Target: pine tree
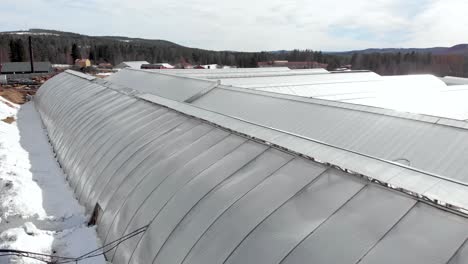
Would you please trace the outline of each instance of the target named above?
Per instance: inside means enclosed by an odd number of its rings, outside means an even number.
[[[254,67],[252,68],[258,67],[258,61],[256,57],[254,56],[252,56],[249,62],[248,67]]]
[[[10,61],[13,62],[21,62],[25,60],[25,52],[24,45],[22,39],[17,39],[15,40],[10,40],[9,44],[10,50]]]
[[[89,53],[89,60],[94,61],[95,61],[95,54],[93,50],[92,49]]]
[[[354,70],[355,66],[357,66],[358,59],[358,55],[357,53],[353,53],[353,55],[352,55],[350,63]]]
[[[339,67],[340,67],[340,62],[338,58],[339,57],[332,57],[328,63],[328,65],[327,69],[330,70],[334,70]]]
[[[10,48],[9,57],[11,62],[16,62],[17,55],[15,54],[17,53],[16,49],[16,45],[14,40],[10,40],[9,43],[9,50]]]
[[[75,42],[72,46],[71,55],[73,62],[74,62],[78,59],[80,58],[80,53],[77,45],[76,44]]]

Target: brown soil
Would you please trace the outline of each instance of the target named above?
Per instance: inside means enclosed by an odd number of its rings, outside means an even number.
[[[12,116],[5,118],[0,121],[2,121],[6,123],[11,124],[14,122],[15,122],[15,118]]]
[[[26,101],[26,96],[28,94],[22,91],[17,91],[17,90],[13,88],[7,89],[1,89],[0,87],[0,95],[9,101],[16,104],[24,104]]]

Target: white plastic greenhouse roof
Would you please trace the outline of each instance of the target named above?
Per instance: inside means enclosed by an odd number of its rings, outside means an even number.
[[[286,72],[272,72],[260,74],[248,72],[236,75],[224,75],[212,70],[210,74],[198,74],[188,73],[181,70],[177,75],[201,78],[209,80],[218,80],[223,84],[277,93],[330,100],[391,109],[403,112],[409,112],[462,120],[468,120],[468,106],[465,102],[466,87],[447,86],[442,80],[448,78],[456,79],[460,82],[463,78],[448,77],[440,79],[432,75],[379,76],[371,72],[354,72],[326,74],[312,74],[307,70],[298,71],[290,70]]]
[[[408,75],[404,76],[382,77],[374,82],[368,81],[350,82],[310,84],[298,85],[292,84],[275,86],[271,85],[263,87],[255,87],[254,89],[259,90],[285,94],[295,95],[305,97],[310,97],[326,99],[333,98],[331,99],[341,98],[337,100],[343,101],[356,98],[361,98],[374,97],[381,93],[386,91],[389,89],[395,89],[406,91],[415,88],[420,92],[423,90],[429,90],[446,88],[443,82],[431,75]]]
[[[250,120],[208,110],[196,105],[138,91],[138,84],[126,87],[79,75],[69,71],[52,78],[41,87],[36,98],[36,103],[58,158],[79,199],[90,211],[96,208],[99,213],[97,229],[102,241],[106,243],[149,223],[148,230],[143,234],[125,242],[105,255],[114,263],[405,263],[466,263],[468,259],[468,219],[464,213],[468,208],[467,185],[456,181],[372,156],[352,151]],[[283,110],[293,106],[293,99],[288,106],[284,101],[269,101],[253,92],[249,94],[258,105],[273,103]],[[216,87],[206,94],[231,91],[228,95],[245,94],[238,89]],[[382,114],[383,119],[361,120],[364,125],[369,121],[384,124],[387,116]],[[222,102],[240,102],[235,98],[225,97]],[[410,122],[429,124],[430,120],[414,121]],[[239,105],[246,113],[249,105]],[[320,131],[322,123],[316,123],[314,127]],[[349,117],[358,114],[348,109]],[[298,99],[295,106],[304,107]],[[428,147],[429,151],[419,153],[438,152]],[[372,139],[368,133],[361,136]]]
[[[215,69],[214,72],[200,73],[193,73],[179,72],[175,73],[171,71],[159,72],[162,73],[173,74],[177,75],[197,78],[210,79],[217,79],[240,78],[267,77],[274,76],[287,76],[308,75],[325,74],[329,74],[328,70],[322,69],[312,69],[292,70],[288,70],[282,71],[271,71],[263,72],[265,71],[229,72],[219,72]]]
[[[360,105],[271,93],[262,91],[216,85],[211,89],[201,94],[196,90],[185,96],[192,98],[188,102],[198,107],[244,120],[257,124],[277,129],[330,144],[334,146],[389,161],[402,163],[416,169],[443,176],[461,182],[468,183],[468,166],[466,166],[468,154],[468,122],[428,115],[414,114]],[[132,73],[125,76],[134,82],[135,89],[143,93],[148,93],[149,89],[140,90],[141,84],[146,82],[151,83],[160,78],[169,78],[155,73],[146,73],[140,76],[144,81],[134,78]],[[154,87],[149,93],[171,99]],[[416,78],[433,80],[431,76],[420,76]],[[189,90],[178,90],[175,85],[172,90],[184,93]],[[181,77],[172,76],[171,78],[189,80]]]
[[[279,129],[368,155],[391,161],[400,161],[412,167],[462,181],[468,183],[468,169],[466,165],[468,154],[468,130],[465,128],[468,124],[464,122],[454,122],[462,128],[438,124],[442,119],[436,117],[412,115],[408,118],[399,117],[398,113],[389,111],[391,115],[383,115],[371,108],[361,107],[344,106],[334,103],[328,104],[316,99],[304,100],[297,98],[287,98],[283,96],[220,86],[194,101],[193,105],[216,112],[240,118],[258,124]]]
[[[281,76],[306,75],[321,74],[328,74],[329,72],[325,69],[308,69],[292,70],[286,67],[273,67],[269,68],[241,68],[219,69],[210,70],[202,69],[170,69],[172,70],[149,69],[144,71],[151,72],[155,72],[165,74],[180,76],[191,77],[195,78],[213,80],[217,80],[225,78],[249,78],[258,77]]]
[[[287,67],[270,67],[266,68],[234,68],[212,69],[169,69],[171,70],[165,69],[152,69],[147,71],[163,73],[180,74],[184,75],[185,74],[208,74],[231,73],[250,73],[273,72],[283,72],[292,71]]]
[[[466,98],[468,98],[468,89],[448,90],[446,88],[439,90],[435,90],[413,89],[409,91],[408,90],[396,89],[394,93],[389,89],[383,92],[368,97],[358,98],[346,101],[351,103],[393,109],[400,111],[425,114],[460,120],[468,120],[468,106],[466,103]]]
[[[440,79],[448,85],[468,85],[468,78],[455,77],[451,76],[446,76]]]
[[[379,81],[382,77],[374,72],[355,72],[353,73],[344,73],[322,74],[295,75],[281,76],[254,77],[240,78],[220,78],[221,84],[247,88],[252,88],[272,86],[288,85],[315,84],[337,83],[352,82]]]
[[[356,104],[379,107],[405,112],[417,113],[462,120],[468,119],[468,106],[463,99],[468,97],[466,86],[447,86],[439,79],[431,75],[408,75],[406,76],[400,76],[384,77],[380,80],[375,82],[355,82],[324,84],[291,85],[256,87],[254,89],[263,91],[307,97],[346,102]]]
[[[126,87],[133,87],[135,83],[138,83],[138,91],[145,93],[151,93],[157,90],[158,95],[167,98],[179,101],[184,101],[191,100],[192,97],[203,94],[218,84],[218,81],[210,81],[198,79],[179,77],[174,77],[173,75],[161,74],[153,72],[131,69],[122,69],[122,70],[106,78],[107,81]]]

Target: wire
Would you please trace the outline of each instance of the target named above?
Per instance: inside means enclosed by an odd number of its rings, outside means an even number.
[[[0,257],[9,256],[16,256],[28,258],[38,260],[44,262],[50,262],[50,261],[53,257],[59,259],[68,259],[70,260],[75,258],[67,257],[53,256],[51,255],[39,253],[25,251],[8,249],[0,249],[0,253],[6,253],[4,254],[0,254]]]
[[[81,260],[97,257],[105,254],[118,247],[119,245],[127,240],[145,232],[149,225],[146,225],[131,232],[111,242],[100,247],[85,254],[75,258],[71,257],[65,257],[54,255],[45,254],[26,251],[10,249],[0,249],[0,257],[13,256],[28,258],[33,259],[49,264],[79,263]]]
[[[129,239],[146,231],[148,225],[137,229],[130,233],[117,239],[99,248],[85,254],[73,260],[69,260],[53,263],[56,264],[60,264],[76,262],[86,259],[87,259],[99,256],[105,254],[118,247],[120,244]],[[99,251],[103,251],[99,253],[97,253]],[[112,247],[108,248],[106,248],[110,246]],[[95,253],[97,254],[92,254]]]

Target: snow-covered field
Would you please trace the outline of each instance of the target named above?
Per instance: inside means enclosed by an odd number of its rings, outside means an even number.
[[[55,160],[54,155],[33,102],[29,102],[21,106],[13,104],[0,97],[0,120],[10,116],[15,117],[16,121],[11,124],[0,121],[0,249],[12,249],[70,257],[77,257],[101,246],[96,234],[94,227],[87,227],[88,218],[83,208],[74,197],[73,192],[65,180],[65,176]],[[44,263],[32,259],[0,256],[0,264],[7,263]],[[77,263],[93,263],[97,264],[106,263],[102,255],[94,258],[83,260]]]

